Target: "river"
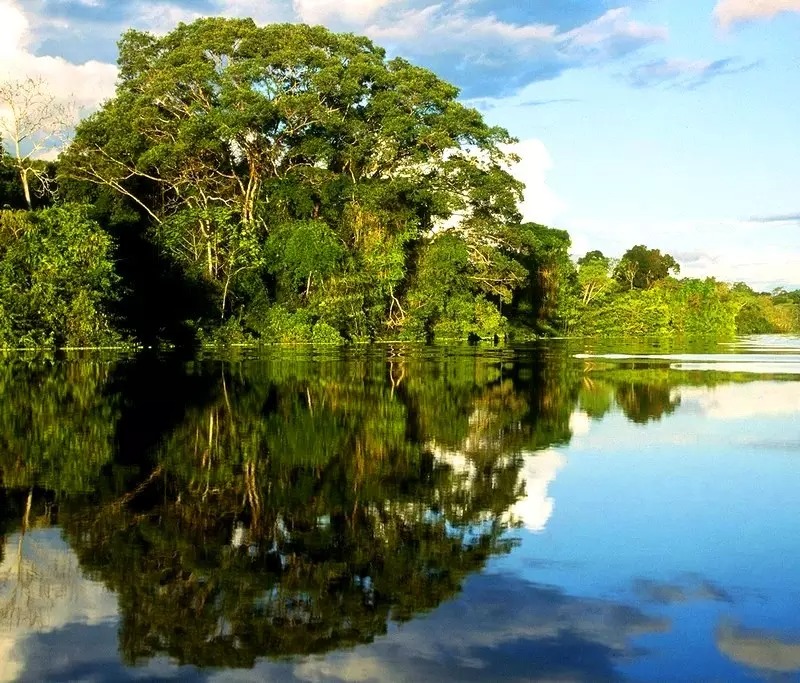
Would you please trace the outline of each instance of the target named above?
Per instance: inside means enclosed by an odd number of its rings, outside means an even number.
[[[174,354],[5,356],[0,366],[0,681],[585,681],[796,680],[800,670],[800,337],[771,336],[698,343],[554,341],[516,348],[379,346],[366,349],[295,349],[185,358]]]

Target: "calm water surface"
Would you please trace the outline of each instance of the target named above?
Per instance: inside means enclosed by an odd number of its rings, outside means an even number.
[[[0,680],[35,681],[207,680],[212,681],[691,681],[800,680],[800,338],[754,337],[732,343],[682,346],[557,343],[519,349],[383,347],[362,352],[276,352],[231,360],[154,357],[1,358],[0,368]]]

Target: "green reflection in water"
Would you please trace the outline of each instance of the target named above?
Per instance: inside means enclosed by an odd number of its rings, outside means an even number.
[[[129,664],[166,654],[180,662],[204,666],[252,667],[256,659],[322,652],[366,642],[387,631],[389,622],[409,620],[456,594],[466,576],[481,569],[491,556],[513,548],[514,505],[527,494],[522,465],[538,451],[570,442],[570,418],[577,409],[596,419],[618,409],[634,422],[662,419],[679,407],[679,385],[724,381],[722,376],[671,371],[666,367],[576,362],[565,352],[532,351],[365,355],[352,358],[282,357],[232,362],[168,360],[144,357],[116,362],[80,361],[7,362],[0,369],[0,463],[4,535],[18,530],[20,547],[30,527],[58,523],[87,576],[102,582],[119,597],[121,654]],[[757,379],[727,375],[725,382]]]

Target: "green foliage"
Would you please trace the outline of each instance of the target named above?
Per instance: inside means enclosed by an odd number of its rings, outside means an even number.
[[[671,255],[662,253],[657,249],[651,249],[643,245],[636,245],[625,252],[616,267],[614,275],[618,282],[631,289],[646,289],[650,287],[656,282],[669,276],[671,272],[676,275],[680,270],[679,265]]]
[[[6,210],[13,209],[26,209],[26,202],[18,171],[14,166],[11,158],[4,149],[0,149],[0,209]]]
[[[648,289],[624,291],[593,306],[582,308],[579,329],[589,335],[616,336],[682,335],[689,336],[715,335],[729,338],[736,333],[736,317],[739,307],[735,299],[729,296],[729,287],[710,278],[705,280],[687,279],[679,281],[665,280]]]
[[[99,226],[88,218],[86,206],[66,205],[28,214],[3,212],[0,216],[0,309],[2,316],[0,343],[9,346],[80,346],[117,344],[121,339],[109,316],[109,306],[118,295],[110,238]]]
[[[269,308],[264,316],[262,327],[257,328],[256,332],[263,338],[281,343],[309,343],[312,339],[313,320],[311,313],[305,309],[301,309],[293,314],[280,305],[276,305]]]
[[[800,292],[786,292],[782,290],[778,290],[771,295],[765,293],[759,294],[743,283],[737,283],[732,289],[732,295],[739,301],[740,309],[736,318],[737,331],[742,334],[784,333],[800,331]]]
[[[453,305],[450,316],[467,316],[450,327],[462,334],[500,330],[500,316],[486,310],[487,305],[499,307],[525,279],[516,255],[502,248],[503,232],[517,221],[522,186],[506,170],[509,158],[501,146],[513,141],[504,130],[487,126],[478,113],[457,102],[458,89],[401,59],[386,60],[384,51],[365,38],[302,25],[257,26],[253,21],[215,18],[182,25],[163,38],[131,30],[120,40],[120,80],[115,98],[81,124],[60,166],[61,178],[100,185],[122,196],[153,223],[160,247],[177,260],[190,278],[206,279],[217,292],[221,317],[248,318],[252,302],[274,301],[291,313],[304,309],[350,339],[393,336],[434,324],[410,315],[407,294],[419,254],[444,223],[451,223],[470,249],[469,272],[465,275],[467,305]],[[256,292],[256,274],[264,294]]]
[[[113,363],[76,358],[58,362],[46,358],[24,359],[0,358],[0,478],[4,487],[24,489],[39,487],[61,494],[89,493],[95,489],[102,467],[113,459],[115,430],[120,408],[116,401],[104,394],[114,367]]]
[[[524,272],[520,266],[507,258],[502,252],[490,246],[470,244],[465,238],[453,231],[447,231],[437,235],[420,249],[416,270],[406,297],[406,306],[402,320],[402,328],[405,338],[463,339],[476,337],[485,339],[504,334],[507,328],[506,320],[490,297],[509,302],[512,290],[509,284],[522,279]]]
[[[314,344],[327,345],[341,345],[345,342],[343,338],[336,329],[323,321],[319,321],[314,326],[312,331],[311,340]]]
[[[513,253],[519,254],[519,259],[527,274],[524,285],[515,292],[509,315],[516,324],[540,332],[564,334],[570,331],[575,321],[575,308],[577,301],[575,281],[576,277],[575,268],[569,256],[571,241],[568,232],[533,223],[528,223],[518,226],[510,226],[506,232],[507,248]]]
[[[583,258],[578,260],[577,281],[580,292],[581,303],[585,306],[598,302],[606,298],[617,290],[618,285],[612,276],[610,259],[603,256],[600,251],[588,252]]]
[[[300,221],[283,225],[273,230],[266,242],[267,256],[269,260],[268,269],[278,277],[286,280],[287,287],[294,293],[300,288],[304,290],[304,295],[308,297],[315,278],[321,286],[326,279],[337,270],[345,253],[343,244],[334,231],[322,220]]]

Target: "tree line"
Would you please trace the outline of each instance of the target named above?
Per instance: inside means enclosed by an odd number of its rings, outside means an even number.
[[[0,160],[0,345],[6,346],[297,342],[336,343],[384,340],[524,339],[543,334],[714,334],[798,329],[798,298],[763,297],[742,285],[730,286],[711,280],[676,280],[678,265],[671,256],[638,244],[616,262],[595,251],[573,264],[567,232],[523,221],[518,209],[524,187],[509,171],[516,158],[508,150],[513,137],[458,101],[458,90],[429,71],[387,54],[367,38],[301,25],[257,25],[250,20],[212,18],[181,25],[163,37],[131,29],[119,41],[119,78],[115,96],[77,126],[72,140],[55,162],[38,161],[32,151],[44,149],[60,134],[66,116],[33,80],[0,89],[12,117],[3,128],[6,151]]]

